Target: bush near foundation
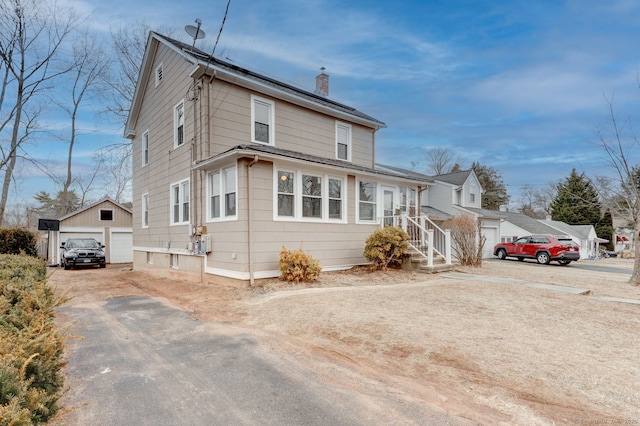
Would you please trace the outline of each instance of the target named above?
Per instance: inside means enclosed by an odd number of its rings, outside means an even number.
[[[62,357],[68,330],[56,328],[54,309],[66,300],[55,296],[52,288],[46,284],[46,266],[44,260],[24,255],[0,255],[0,425],[24,425],[45,423],[53,418],[59,410],[58,401],[63,395],[64,378],[61,372],[66,363]]]
[[[36,241],[36,235],[28,230],[16,228],[0,228],[0,254],[21,254],[23,253],[34,257],[38,256]]]
[[[300,248],[294,251],[290,251],[283,245],[280,255],[278,266],[281,273],[280,279],[288,281],[301,282],[306,282],[316,280],[319,276],[322,269],[318,260],[306,253]]]
[[[398,227],[392,226],[387,227],[376,230],[367,238],[363,255],[370,262],[372,262],[372,270],[378,269],[385,270],[390,266],[399,266],[402,258],[407,252],[409,247],[408,244],[409,236],[405,231]]]

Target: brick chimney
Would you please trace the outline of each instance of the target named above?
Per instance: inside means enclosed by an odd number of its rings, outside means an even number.
[[[321,74],[316,77],[316,88],[315,93],[321,96],[328,97],[329,93],[329,76],[324,71],[326,67],[320,67]]]

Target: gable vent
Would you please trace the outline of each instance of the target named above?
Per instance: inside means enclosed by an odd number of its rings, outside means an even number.
[[[163,78],[163,64],[161,63],[156,69],[155,82],[155,86],[157,87],[161,82]]]

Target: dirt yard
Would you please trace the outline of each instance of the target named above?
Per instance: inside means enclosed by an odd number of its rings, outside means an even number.
[[[615,424],[640,424],[640,305],[602,300],[593,295],[640,300],[640,289],[627,284],[633,260],[610,259],[580,262],[565,267],[514,261],[487,261],[482,268],[458,268],[457,272],[467,273],[465,280],[446,274],[426,275],[408,271],[370,272],[364,268],[343,272],[323,273],[319,281],[308,285],[292,285],[269,279],[250,289],[198,284],[155,277],[110,264],[106,270],[50,270],[50,283],[73,296],[71,304],[129,294],[150,295],[187,311],[202,321],[228,321],[255,331],[274,351],[306,363],[309,369],[326,380],[366,392],[383,392],[396,399],[436,405],[448,412],[486,425]],[[577,295],[518,285],[504,278],[546,283],[591,290],[588,295]],[[613,271],[594,271],[583,266],[603,266]]]

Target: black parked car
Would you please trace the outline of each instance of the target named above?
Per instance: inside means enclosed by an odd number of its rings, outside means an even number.
[[[104,246],[93,238],[70,238],[61,244],[61,249],[63,249],[61,256],[61,265],[67,270],[74,266],[89,266],[94,265],[104,269],[106,265]]]

